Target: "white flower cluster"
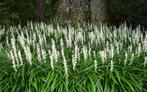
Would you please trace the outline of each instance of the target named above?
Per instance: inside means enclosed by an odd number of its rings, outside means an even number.
[[[4,29],[0,29],[0,42],[2,39],[3,34],[4,36],[5,30]],[[3,46],[1,42],[0,45],[0,52],[3,48]]]
[[[120,60],[125,63],[122,64],[127,65],[127,64],[131,65],[135,62],[135,58],[139,58],[142,54],[147,52],[147,33],[143,38],[143,35],[140,30],[141,29],[137,29],[133,31],[125,26],[126,25],[123,25],[118,28],[109,28],[103,25],[99,27],[94,26],[92,30],[94,31],[87,31],[78,26],[75,30],[73,27],[69,26],[66,29],[59,26],[57,26],[55,30],[53,26],[54,25],[38,24],[32,24],[31,22],[31,28],[24,28],[18,27],[20,28],[10,28],[11,36],[6,37],[6,41],[8,49],[8,55],[12,62],[14,70],[15,70],[26,61],[31,65],[33,64],[33,60],[36,60],[42,63],[50,62],[50,65],[53,70],[54,68],[54,64],[58,62],[62,59],[66,75],[68,72],[68,62],[72,61],[73,69],[74,70],[76,69],[76,65],[84,59],[85,63],[89,61],[89,58],[92,59],[96,72],[98,63],[102,63],[102,64],[106,63],[106,62],[110,64],[110,69],[112,72],[115,68],[115,64]],[[146,66],[147,62],[146,56],[144,56],[145,61],[144,62],[144,67]],[[72,58],[65,57],[67,53],[71,53],[69,54]],[[116,59],[119,58],[119,60],[118,61],[114,60]],[[121,59],[118,57],[120,57],[123,56]]]

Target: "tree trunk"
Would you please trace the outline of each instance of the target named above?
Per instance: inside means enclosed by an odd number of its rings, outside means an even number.
[[[110,9],[109,4],[109,0],[91,0],[91,10],[90,8],[91,12],[91,20],[93,23],[98,25],[103,22],[108,22],[109,20],[109,7]]]
[[[107,1],[109,0],[58,0],[58,2],[57,7],[58,5],[57,11],[55,17],[59,22],[67,23],[70,24],[68,23],[76,24],[74,23],[78,24],[77,23],[83,24],[88,23],[93,23],[98,24],[102,22],[105,22],[107,19],[108,2]]]
[[[38,22],[43,22],[44,18],[44,12],[45,4],[45,0],[36,0],[37,13],[37,17],[36,15],[37,19]]]

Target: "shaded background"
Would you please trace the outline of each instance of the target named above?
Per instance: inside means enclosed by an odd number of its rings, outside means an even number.
[[[129,26],[130,23],[134,27],[140,24],[142,26],[147,29],[147,0],[111,0],[110,3],[110,17],[109,15],[110,23],[111,25],[115,25],[117,26],[126,21]],[[18,25],[16,24],[26,25],[28,21],[31,21],[36,22],[37,20],[36,16],[37,16],[37,8],[35,0],[1,0],[0,3],[0,25]],[[50,23],[54,18],[54,16],[56,12],[56,4],[57,0],[44,0],[45,4],[44,5],[44,16],[43,21],[46,23]]]

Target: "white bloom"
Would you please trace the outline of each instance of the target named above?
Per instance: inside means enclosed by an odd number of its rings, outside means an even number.
[[[143,34],[140,34],[140,39],[142,43],[143,41],[144,38],[142,37],[144,37]]]
[[[51,68],[54,69],[54,66],[53,63],[54,65],[53,56],[50,50],[48,50],[49,55],[51,63]]]
[[[15,42],[15,38],[11,38],[11,42],[13,50],[16,52],[16,46],[15,48],[16,43]]]
[[[139,57],[142,51],[141,43],[139,43],[138,46],[138,50],[137,51]]]
[[[129,41],[132,42],[132,38],[130,37],[128,37]]]
[[[18,36],[18,37],[19,42],[24,50],[25,47],[25,38],[22,36]]]
[[[3,48],[2,43],[0,43],[0,52]]]
[[[126,50],[125,53],[125,58],[124,65],[126,65],[128,58],[128,54]]]
[[[6,43],[9,48],[10,46],[10,44],[8,36],[6,36]]]
[[[93,52],[94,58],[94,62],[95,72],[97,69],[97,65],[96,54],[94,50]]]
[[[72,58],[72,60],[73,70],[75,70],[76,64],[77,62],[75,57],[73,53]]]
[[[106,51],[104,50],[100,51],[99,50],[99,54],[102,61],[102,63],[104,63],[106,58]]]
[[[33,33],[33,39],[32,43],[34,48],[35,48],[36,42],[35,44],[36,40],[36,35],[37,34]]]
[[[90,42],[89,45],[89,49],[88,52],[90,58],[91,56],[91,51]]]
[[[43,38],[45,46],[47,46],[47,43],[46,36],[47,35],[43,34]]]
[[[12,65],[15,71],[17,71],[16,67],[17,65],[16,64],[14,55],[12,51],[10,51],[10,54],[12,62],[13,65]]]
[[[27,30],[25,30],[26,34],[26,40],[28,45],[30,45],[30,39],[29,34]]]
[[[52,52],[55,62],[59,61],[58,60],[58,54],[56,48],[55,42],[52,38]]]
[[[128,48],[129,52],[132,52],[132,43]]]
[[[63,60],[63,61],[65,72],[66,76],[68,74],[67,67],[67,61],[64,54],[64,49],[62,48],[61,52]]]
[[[16,42],[14,36],[11,40],[13,50],[14,54],[13,52],[14,56],[14,57],[16,61],[17,65],[19,65],[19,61],[17,55],[16,47],[16,43],[14,42]]]
[[[70,48],[72,45],[72,31],[70,30],[68,34],[68,38],[70,43]]]
[[[147,51],[147,34],[146,37],[143,42],[143,50],[146,51]]]
[[[74,55],[72,55],[72,61],[73,69],[74,71],[77,63],[77,60],[79,55],[78,54],[79,50],[76,44],[75,46]]]
[[[95,72],[97,69],[97,60],[95,58],[94,62]]]
[[[12,60],[11,59],[11,56],[9,52],[6,51],[8,59]]]
[[[89,38],[92,45],[93,43],[96,38],[95,33],[94,32],[90,32],[89,34]]]
[[[21,54],[20,49],[18,52],[18,56],[20,61],[20,65],[23,65],[22,55]]]
[[[46,52],[44,49],[41,49],[41,52],[43,60],[47,60],[46,59],[46,55],[47,57]],[[45,61],[45,62],[46,62],[47,61]]]
[[[116,46],[117,54],[121,53],[120,52],[119,49],[120,51],[119,47],[119,43],[117,41]]]
[[[111,45],[110,56],[113,60],[114,54],[114,47],[112,43]]]
[[[41,46],[42,48],[43,42],[43,38],[41,32],[38,32],[37,34],[39,39],[39,43]]]
[[[147,57],[143,58],[145,59],[144,62],[144,67],[146,67],[147,61]]]
[[[82,51],[83,49],[84,59],[86,61],[88,57],[88,51],[86,46],[83,46]]]
[[[38,43],[37,46],[37,58],[40,63],[42,59],[41,57],[41,53],[40,48]]]
[[[106,48],[108,52],[109,46],[109,42],[107,40],[106,44]]]
[[[26,46],[24,50],[26,57],[26,58],[30,65],[32,65],[32,56],[29,46]]]
[[[68,44],[68,39],[67,34],[68,36],[67,31],[64,31],[64,35],[67,47],[69,43]]]
[[[112,72],[114,67],[113,60],[111,60],[110,72],[111,71]]]
[[[81,49],[77,48],[77,57],[79,61],[80,59],[80,50]]]
[[[134,57],[134,53],[132,53],[130,62],[130,66],[132,64]]]
[[[64,47],[63,39],[61,37],[60,42],[60,46],[63,47]]]
[[[83,34],[81,31],[77,33],[76,38],[75,40],[78,41],[82,42],[83,45],[83,39],[84,41]]]

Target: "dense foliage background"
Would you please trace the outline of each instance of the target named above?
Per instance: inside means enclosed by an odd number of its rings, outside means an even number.
[[[0,24],[7,25],[14,25],[19,23],[19,24],[21,23],[23,25],[27,23],[27,21],[35,21],[36,19],[36,5],[35,0],[3,0],[1,1],[0,2]],[[45,3],[45,20],[43,21],[48,22],[49,22],[50,18],[51,19],[53,12],[52,7],[53,9],[52,4],[52,0],[46,0]]]
[[[127,21],[129,25],[130,24],[136,25],[141,24],[142,26],[146,26],[147,25],[146,22],[147,18],[144,16],[146,16],[145,11],[147,11],[147,6],[146,4],[147,0],[111,0],[110,3],[111,8],[110,11],[111,11],[110,18],[110,24],[114,25],[118,25],[125,21]],[[7,25],[14,25],[20,23],[23,25],[27,23],[27,21],[25,20],[32,21],[36,21],[36,5],[35,0],[1,0],[0,3],[0,24]],[[45,0],[45,16],[44,21],[47,23],[49,23],[53,18],[56,11],[56,9],[54,6],[57,1],[53,0]]]

